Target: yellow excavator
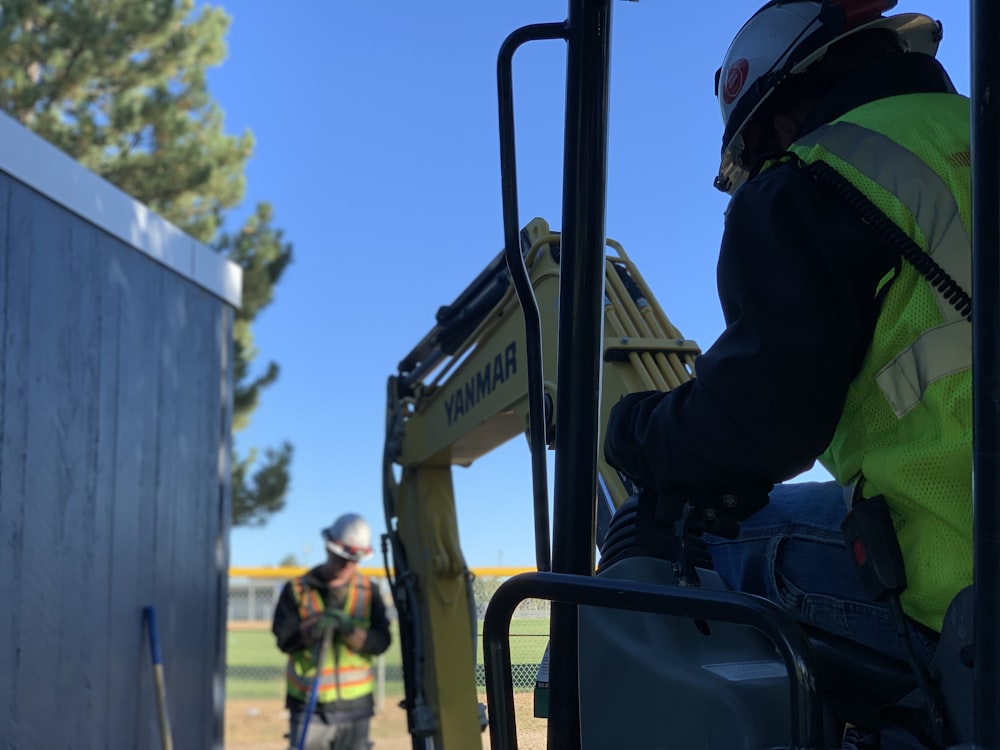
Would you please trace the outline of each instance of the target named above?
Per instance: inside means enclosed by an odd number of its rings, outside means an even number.
[[[597,483],[579,512],[594,510],[592,545],[602,551],[597,577],[531,578],[551,572],[545,451],[556,447],[560,415],[556,366],[564,239],[538,217],[520,231],[514,260],[503,250],[452,303],[440,309],[434,327],[402,361],[388,382],[384,480],[386,524],[394,564],[391,585],[399,616],[407,713],[414,748],[477,748],[488,725],[496,747],[516,747],[506,630],[515,606],[527,597],[582,603],[569,625],[558,625],[554,603],[551,647],[571,631],[579,718],[571,719],[582,735],[567,747],[644,747],[670,725],[673,748],[706,747],[710,750],[824,747],[822,710],[809,649],[826,662],[826,673],[845,673],[848,691],[855,684],[880,684],[896,698],[914,688],[904,667],[807,639],[785,613],[765,600],[728,592],[713,570],[684,565],[683,533],[673,556],[619,558],[634,536],[636,486],[597,457]],[[468,465],[511,439],[527,434],[534,466],[537,574],[520,575],[504,584],[490,602],[484,632],[489,712],[479,703],[476,683],[478,604],[459,539],[452,467]],[[603,339],[600,362],[600,396],[592,401],[603,426],[613,404],[629,392],[672,389],[693,377],[698,345],[684,338],[665,313],[639,271],[618,243],[607,239],[603,259]],[[549,692],[536,692],[536,715],[547,715],[560,743],[565,733],[558,711],[548,711]],[[538,679],[564,686],[572,679],[547,655]],[[632,611],[613,613],[601,608],[611,602]],[[610,690],[609,681],[618,679],[630,689]],[[615,717],[632,716],[625,726]]]
[[[619,549],[634,536],[636,489],[604,463],[599,448],[610,408],[624,393],[670,389],[694,376],[698,345],[682,338],[622,248],[605,237],[605,208],[611,0],[570,0],[567,20],[521,27],[506,39],[497,56],[504,249],[450,305],[439,310],[436,323],[388,380],[384,467],[385,547],[392,547],[391,585],[399,616],[408,722],[414,750],[477,748],[487,727],[493,750],[517,748],[507,632],[512,611],[526,597],[550,600],[548,750],[615,747],[698,748],[709,750],[844,747],[831,727],[832,706],[839,722],[875,704],[904,705],[920,688],[905,668],[806,633],[781,610],[763,599],[728,591],[687,545],[683,521],[662,559],[622,556]],[[1000,258],[997,253],[1000,149],[1000,99],[988,93],[1000,87],[1000,11],[988,0],[973,0],[973,240],[974,420],[975,585],[953,601],[942,634],[933,692],[956,749],[1000,750],[1000,649],[973,646],[994,642],[1000,611],[1000,410],[995,397],[1000,369],[1000,340],[996,332]],[[479,704],[475,679],[477,610],[459,538],[451,473],[522,433],[528,438],[533,486],[537,570],[504,582],[490,600],[483,627],[488,708]],[[522,228],[518,218],[511,62],[524,43],[556,39],[568,45],[562,230],[558,234],[539,218]],[[881,749],[923,750],[928,747],[880,715]],[[550,520],[546,450],[555,450],[554,495]]]
[[[557,326],[554,314],[539,315],[540,338],[534,345],[541,352],[544,424],[532,433],[528,388],[532,356],[522,308],[502,252],[452,304],[439,310],[437,324],[400,364],[398,373],[389,379],[384,484],[388,526],[392,531],[396,599],[400,615],[411,732],[434,738],[434,747],[476,747],[482,728],[475,683],[477,621],[468,572],[459,543],[451,467],[467,465],[518,435],[535,433],[547,448],[554,446]],[[620,244],[608,239],[605,272],[603,381],[599,415],[603,425],[613,404],[626,393],[654,389],[667,390],[691,378],[698,346],[677,332]],[[556,311],[559,299],[561,239],[538,217],[520,232],[521,265],[540,311]],[[600,458],[599,465],[598,533],[602,538],[614,512],[635,490]],[[544,507],[536,513],[542,570],[548,557],[547,487]]]

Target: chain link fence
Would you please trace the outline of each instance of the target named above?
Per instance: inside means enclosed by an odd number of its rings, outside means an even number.
[[[287,657],[276,648],[270,629],[272,615],[283,585],[290,578],[305,572],[297,569],[236,569],[230,572],[227,612],[228,620],[226,690],[229,699],[283,699],[285,691],[284,674]],[[515,690],[531,690],[548,640],[549,618],[549,602],[529,599],[521,603],[512,617],[510,632],[512,679]],[[384,570],[364,570],[382,594],[392,627],[393,643],[389,650],[377,660],[378,699],[402,697],[403,691],[402,663],[395,610]],[[492,595],[503,581],[525,569],[516,568],[473,570],[473,589],[478,623],[476,679],[479,688],[485,691],[485,675],[482,653],[482,626],[486,608]]]

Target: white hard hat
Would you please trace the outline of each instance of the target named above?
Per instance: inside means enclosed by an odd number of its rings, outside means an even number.
[[[715,183],[718,189],[731,194],[747,179],[751,165],[743,160],[743,133],[748,122],[768,98],[789,76],[799,74],[823,57],[830,45],[863,29],[885,28],[895,32],[904,51],[935,55],[941,36],[941,23],[921,14],[912,13],[883,17],[881,13],[894,7],[898,0],[772,0],[758,10],[742,27],[728,49],[722,66],[716,74],[715,86],[724,122],[724,130],[721,165]]]
[[[353,561],[360,561],[366,559],[372,555],[371,532],[369,525],[362,516],[354,513],[348,513],[337,518],[332,525],[321,532],[327,549],[331,553],[342,558]]]

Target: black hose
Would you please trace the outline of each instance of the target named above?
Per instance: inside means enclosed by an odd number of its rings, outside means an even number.
[[[383,503],[387,533],[381,539],[387,577],[396,607],[404,669],[404,691],[409,724],[414,748],[420,747],[424,737],[433,732],[432,713],[427,705],[423,689],[423,663],[425,658],[415,575],[409,567],[401,540],[392,522],[396,515],[395,499],[391,486],[393,481],[392,466],[399,453],[402,435],[403,418],[399,403],[396,378],[389,378],[388,397],[391,406],[386,427],[386,441],[383,454]],[[388,550],[391,545],[395,576],[389,576]]]

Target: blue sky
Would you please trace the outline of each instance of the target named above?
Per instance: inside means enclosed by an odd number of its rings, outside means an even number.
[[[313,564],[322,556],[318,530],[348,509],[367,515],[377,534],[384,529],[381,482],[386,379],[433,325],[435,312],[457,296],[502,248],[495,56],[504,38],[519,25],[564,20],[568,7],[564,0],[322,2],[314,0],[285,5],[233,0],[222,5],[232,17],[226,62],[209,73],[209,89],[226,114],[226,132],[253,131],[257,145],[248,166],[246,207],[265,199],[275,207],[275,222],[294,246],[295,259],[254,329],[261,359],[280,363],[281,379],[266,392],[249,428],[237,437],[237,447],[276,445],[287,438],[295,445],[292,486],[286,508],[261,528],[239,528],[232,533],[231,564],[240,566],[273,565],[288,553]],[[757,0],[717,0],[711,3],[644,0],[613,5],[607,234],[623,244],[681,334],[707,348],[723,329],[715,284],[715,263],[727,198],[713,189],[722,125],[713,90],[714,75],[733,35],[760,4]],[[525,439],[515,439],[469,467],[454,469],[460,536],[469,566],[534,565],[529,454]],[[538,215],[560,229],[565,53],[563,42],[533,42],[515,55],[514,76],[521,225]],[[945,35],[939,55],[962,93],[969,94],[969,4],[952,0],[901,1],[893,12],[923,12],[944,22]],[[802,478],[826,478],[819,469]]]

